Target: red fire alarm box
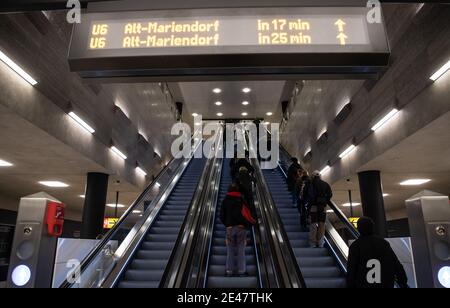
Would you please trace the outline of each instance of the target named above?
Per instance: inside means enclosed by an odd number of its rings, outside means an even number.
[[[65,205],[61,203],[53,202],[48,202],[47,207],[46,221],[48,232],[49,235],[57,237],[61,236],[63,231]]]

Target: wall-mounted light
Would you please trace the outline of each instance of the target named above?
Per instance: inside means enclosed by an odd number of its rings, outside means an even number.
[[[128,159],[127,158],[127,156],[120,151],[117,147],[113,146],[111,146],[110,150],[119,157],[124,160]]]
[[[434,81],[438,80],[441,76],[443,76],[449,69],[450,71],[450,60],[445,64],[430,77],[431,80]]]
[[[1,160],[0,158],[0,167],[9,167],[13,166],[13,164],[4,160]]]
[[[26,81],[33,86],[35,86],[38,82],[26,72],[19,66],[1,51],[0,52],[0,60],[3,62],[21,77]]]
[[[392,119],[399,111],[398,109],[394,108],[370,129],[373,131],[376,131],[382,127]]]
[[[356,146],[353,144],[351,145],[340,154],[339,156],[342,160],[344,158],[356,149]]]
[[[320,172],[320,175],[323,175],[327,173],[331,168],[331,167],[330,165],[326,165]]]
[[[143,176],[147,176],[147,173],[139,166],[138,165],[135,169],[137,172]]]
[[[74,112],[72,111],[67,114],[79,125],[79,126],[87,131],[92,134],[95,133],[95,130],[80,117]]]

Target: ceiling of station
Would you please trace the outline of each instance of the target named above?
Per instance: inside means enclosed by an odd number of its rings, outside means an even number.
[[[383,192],[389,194],[384,199],[387,212],[395,216],[395,212],[406,217],[405,200],[414,195],[426,189],[450,196],[450,142],[450,113],[447,113],[384,153],[360,168],[358,171],[373,170],[380,170],[382,175]],[[349,202],[348,190],[352,190],[353,202],[360,203],[360,194],[357,173],[347,179],[343,179],[333,185],[334,195],[334,201],[340,205]],[[423,185],[417,186],[403,186],[399,183],[409,179],[430,179],[431,181]],[[361,215],[361,207],[357,205],[355,214]],[[350,208],[343,208],[348,215]]]
[[[275,114],[280,105],[286,81],[224,81],[222,82],[182,82],[178,84],[182,97],[187,108],[188,112],[201,114],[204,119],[221,119],[225,118],[242,119],[246,119],[263,118],[270,122],[270,116],[266,116],[269,111]],[[213,89],[220,89],[222,93],[214,93]],[[246,88],[250,89],[249,94],[242,91]],[[217,106],[215,102],[221,102],[222,106]],[[249,102],[246,106],[242,104],[245,101]],[[218,113],[223,113],[222,117],[217,116]],[[241,114],[245,112],[247,116]]]
[[[69,219],[80,219],[84,201],[80,196],[84,194],[86,182],[86,173],[91,172],[106,172],[103,168],[85,157],[72,148],[66,145],[0,105],[0,158],[13,164],[13,167],[0,167],[0,194],[5,195],[18,201],[21,197],[44,191],[65,203]],[[135,186],[124,182],[117,184],[117,178],[112,174],[109,181],[108,203],[115,203],[116,191],[120,191],[120,204],[130,205],[137,196],[139,192]],[[66,188],[50,188],[40,185],[38,181],[60,181],[70,186]],[[112,215],[114,211],[108,210],[107,215]]]

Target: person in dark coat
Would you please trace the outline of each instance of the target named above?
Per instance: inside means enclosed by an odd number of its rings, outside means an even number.
[[[253,217],[256,217],[256,210],[254,205],[253,190],[253,183],[256,182],[255,178],[251,175],[246,167],[241,167],[239,170],[236,180],[236,182],[239,186],[239,189],[249,208],[251,212]]]
[[[296,195],[298,196],[297,207],[299,211],[300,215],[300,222],[302,231],[305,232],[307,231],[307,224],[309,215],[308,211],[308,207],[310,202],[309,197],[309,192],[308,194],[310,188],[311,182],[308,172],[306,170],[302,171],[299,170],[300,176],[297,182],[295,187],[296,191]]]
[[[322,248],[324,245],[325,228],[326,216],[326,207],[331,200],[332,196],[332,191],[330,185],[321,179],[320,171],[314,171],[312,175],[311,184],[309,187],[308,198],[309,202],[308,209],[311,222],[310,227],[310,246],[313,247]]]
[[[297,196],[295,192],[295,185],[298,179],[298,170],[299,170],[303,169],[299,163],[297,158],[291,158],[292,163],[289,167],[287,173],[287,183],[288,189],[291,193],[292,195],[292,203],[295,208],[297,205]]]
[[[236,273],[240,276],[247,276],[245,249],[247,242],[247,228],[250,227],[247,221],[242,214],[242,211],[244,200],[240,192],[237,184],[232,184],[229,188],[220,210],[220,219],[226,228],[226,242],[227,248],[226,269],[225,276],[230,277]],[[235,268],[235,264],[237,264],[237,271]]]
[[[248,171],[249,174],[253,174],[255,170],[248,160],[249,159],[243,158],[238,158],[240,159],[235,159],[235,161],[232,167],[231,173],[233,174],[232,179],[234,180],[237,178],[239,171],[241,167],[245,167]]]
[[[374,224],[373,220],[367,217],[362,217],[357,221],[358,230],[360,233],[360,238],[355,241],[351,246],[349,251],[347,275],[347,288],[393,288],[396,281],[401,288],[408,288],[407,280],[407,276],[402,265],[389,244],[386,240],[374,234]]]

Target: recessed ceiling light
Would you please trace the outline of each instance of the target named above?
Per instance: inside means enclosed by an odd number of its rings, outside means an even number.
[[[268,116],[272,116],[274,114],[271,112],[267,112],[266,115]]]
[[[244,116],[248,116],[248,113],[246,112],[244,112],[240,115]]]
[[[218,117],[222,117],[223,115],[223,113],[217,113],[217,114]]]
[[[399,184],[405,186],[410,186],[421,185],[427,183],[431,181],[430,179],[411,179],[404,181]]]
[[[317,91],[318,92],[322,92],[322,88],[318,88]]]
[[[322,175],[328,172],[331,168],[328,164],[327,166],[323,168],[320,172],[321,176]]]
[[[116,154],[116,155],[124,160],[128,159],[126,158],[128,157],[124,154],[118,149],[114,146],[110,146],[112,147],[110,148],[113,153]]]
[[[360,204],[362,203],[355,202],[351,203],[353,204],[347,203],[342,204],[343,207],[358,206],[362,205]]]
[[[137,168],[136,166],[136,171],[142,175],[145,176],[147,176],[147,174],[142,168],[138,166]]]
[[[250,104],[249,103],[248,101],[244,101],[243,100],[242,105],[246,106]]]
[[[430,78],[432,81],[436,81],[437,80],[449,70],[450,70],[450,61],[447,62],[447,63],[443,65],[440,69],[433,74]]]
[[[330,209],[325,212],[329,213],[334,213],[334,210]]]
[[[79,195],[79,197],[84,199],[85,197],[85,195]]]
[[[159,188],[160,186],[161,188],[161,185],[158,181],[157,183],[156,181],[155,186]]]
[[[0,159],[0,167],[10,167],[14,165],[6,161]]]
[[[356,149],[356,146],[352,144],[353,145],[351,145],[338,156],[342,159],[344,158]]]
[[[196,117],[200,114],[196,113],[193,113],[192,116],[194,117]]]
[[[383,193],[383,197],[387,197],[391,194],[386,193]]]
[[[0,50],[0,60],[3,62],[14,71],[22,78],[33,86],[37,84],[37,81],[33,78],[20,67],[13,61],[2,52]]]
[[[247,87],[245,88],[244,89],[243,87],[242,92],[247,93],[251,92],[251,89]]]
[[[139,210],[133,210],[132,213],[135,214],[140,214],[143,212]]]
[[[40,184],[48,187],[57,188],[64,188],[69,187],[69,185],[65,183],[58,181],[39,181]]]
[[[214,105],[221,106],[222,104],[222,102],[218,101],[214,103],[216,104]]]
[[[88,124],[75,113],[72,110],[68,115],[81,127],[87,131],[92,134],[95,133],[95,130]]]
[[[219,94],[223,91],[219,88],[215,88],[214,90],[213,88],[213,92],[216,94]]]
[[[267,121],[268,122],[264,122],[265,125],[270,125],[271,123]]]
[[[106,207],[115,208],[116,208],[116,204],[114,203],[110,203],[106,205],[108,206]],[[117,208],[125,208],[125,205],[121,204],[117,204]]]
[[[385,116],[377,123],[371,128],[372,131],[376,131],[379,129],[392,119],[392,118],[400,111],[394,108]]]

